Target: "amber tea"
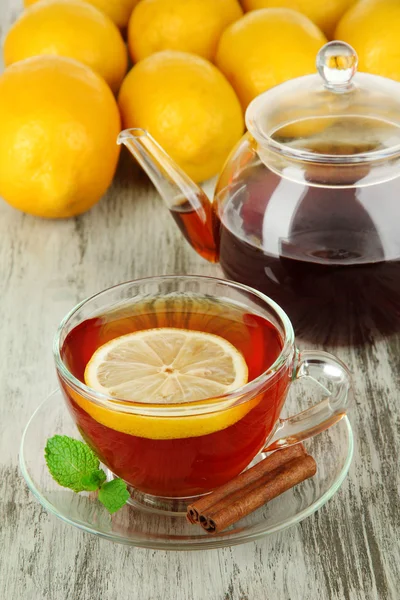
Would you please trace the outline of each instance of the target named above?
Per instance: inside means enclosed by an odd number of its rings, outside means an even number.
[[[203,195],[198,194],[196,201],[199,207],[196,212],[187,199],[183,198],[175,204],[173,209],[170,212],[185,238],[201,256],[210,262],[218,262],[218,251],[216,243],[217,237],[217,223],[214,217],[212,207],[208,199]]]
[[[226,482],[242,471],[262,448],[281,411],[290,381],[285,367],[279,377],[270,385],[242,404],[228,409],[207,414],[175,418],[132,415],[104,408],[86,400],[61,379],[61,384],[71,412],[82,435],[108,467],[134,487],[148,494],[166,497],[186,497],[201,494]],[[244,359],[248,370],[248,381],[254,380],[268,369],[281,353],[283,342],[278,330],[271,322],[241,305],[206,297],[190,297],[177,295],[153,298],[119,308],[81,322],[67,334],[62,347],[62,359],[69,371],[83,383],[85,370],[96,350],[111,340],[136,332],[161,328],[173,328],[217,335],[232,344]],[[146,405],[146,397],[141,397],[141,402]]]

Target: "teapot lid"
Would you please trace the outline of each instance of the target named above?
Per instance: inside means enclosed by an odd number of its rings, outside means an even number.
[[[324,160],[341,161],[347,156],[353,162],[390,155],[400,152],[400,82],[375,75],[357,72],[358,59],[355,50],[345,42],[333,41],[323,46],[316,57],[317,74],[300,77],[281,84],[260,95],[251,102],[246,113],[246,124],[249,131],[260,145],[294,157],[319,162]]]

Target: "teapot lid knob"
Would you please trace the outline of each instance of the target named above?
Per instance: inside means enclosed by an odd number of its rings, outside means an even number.
[[[340,41],[331,41],[324,45],[318,53],[316,62],[318,71],[324,83],[325,87],[334,92],[341,93],[348,91],[352,88],[352,79],[357,70],[358,58],[355,50],[347,43]]]

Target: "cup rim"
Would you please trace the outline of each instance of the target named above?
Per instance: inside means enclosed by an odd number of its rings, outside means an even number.
[[[165,276],[151,276],[123,282],[105,289],[84,299],[73,307],[65,316],[60,323],[53,339],[53,354],[58,374],[76,391],[92,402],[101,406],[115,411],[150,416],[176,416],[202,414],[223,410],[251,400],[262,385],[274,377],[294,354],[294,331],[290,319],[282,308],[273,300],[261,292],[243,284],[219,278],[199,275],[167,275]],[[133,284],[139,285],[151,281],[155,283],[170,280],[190,280],[211,281],[251,294],[261,300],[277,314],[282,323],[284,330],[284,342],[280,353],[272,365],[256,378],[242,386],[232,391],[213,398],[208,398],[195,402],[180,403],[164,405],[152,403],[142,403],[116,398],[95,390],[91,388],[72,374],[63,361],[61,354],[61,337],[66,326],[74,315],[84,306],[95,299],[112,290],[126,287]]]

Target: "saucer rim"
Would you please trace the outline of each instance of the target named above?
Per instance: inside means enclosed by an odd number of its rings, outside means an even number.
[[[32,423],[45,404],[58,396],[67,411],[63,400],[61,390],[57,388],[50,393],[37,407],[27,422],[22,435],[19,452],[19,467],[29,489],[42,506],[51,514],[55,515],[58,519],[83,531],[113,542],[129,546],[158,550],[175,551],[194,551],[214,549],[238,545],[255,541],[274,533],[280,532],[299,523],[317,511],[332,498],[341,486],[348,473],[354,453],[354,438],[352,426],[346,415],[332,427],[340,426],[341,421],[345,424],[348,438],[348,446],[347,455],[339,475],[329,489],[316,501],[289,519],[280,522],[267,530],[258,530],[251,533],[247,531],[237,532],[228,531],[219,534],[217,539],[212,537],[201,536],[197,539],[183,541],[166,539],[144,537],[130,538],[115,534],[110,535],[97,529],[78,519],[73,519],[62,513],[39,491],[30,476],[24,458],[24,444],[26,436]]]

